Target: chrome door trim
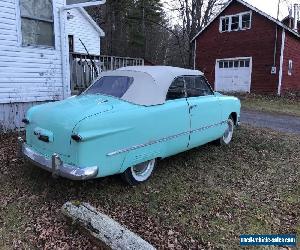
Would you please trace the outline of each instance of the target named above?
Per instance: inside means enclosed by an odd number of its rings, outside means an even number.
[[[187,131],[174,135],[166,137],[156,140],[141,144],[136,145],[122,149],[111,152],[106,155],[109,156],[114,156],[119,154],[124,153],[141,148],[145,147],[162,142],[170,141],[179,137],[193,133],[200,132],[214,127],[222,125],[225,123],[227,123],[227,120],[226,120],[219,123],[203,127],[192,130]]]

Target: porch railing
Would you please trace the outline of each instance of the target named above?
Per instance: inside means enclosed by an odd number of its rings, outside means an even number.
[[[71,94],[75,95],[85,90],[92,83],[96,76],[96,71],[90,58],[92,59],[97,69],[98,73],[105,71],[114,70],[122,67],[129,66],[140,66],[144,65],[144,59],[140,58],[121,57],[115,56],[95,55],[91,55],[75,53],[70,53],[70,68]]]

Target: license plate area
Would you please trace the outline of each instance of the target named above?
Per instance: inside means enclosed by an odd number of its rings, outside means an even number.
[[[51,131],[40,128],[38,128],[38,127],[34,129],[34,135],[36,136],[39,141],[45,142],[47,143],[52,142],[54,141],[53,134]]]

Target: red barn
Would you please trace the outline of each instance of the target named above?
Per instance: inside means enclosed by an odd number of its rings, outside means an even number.
[[[265,93],[282,94],[288,92],[300,92],[300,35],[296,30],[277,20],[247,3],[241,0],[230,0],[218,15],[201,31],[197,35],[192,41],[195,45],[195,68],[204,72],[216,91]]]

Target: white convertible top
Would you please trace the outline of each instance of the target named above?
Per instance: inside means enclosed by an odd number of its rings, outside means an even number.
[[[130,66],[118,69],[114,71],[110,71],[101,73],[99,77],[106,76],[126,76],[133,77],[134,81],[130,87],[121,99],[125,100],[132,103],[149,106],[161,104],[165,103],[168,90],[174,79],[180,76],[202,76],[203,74],[201,71],[167,66]]]

